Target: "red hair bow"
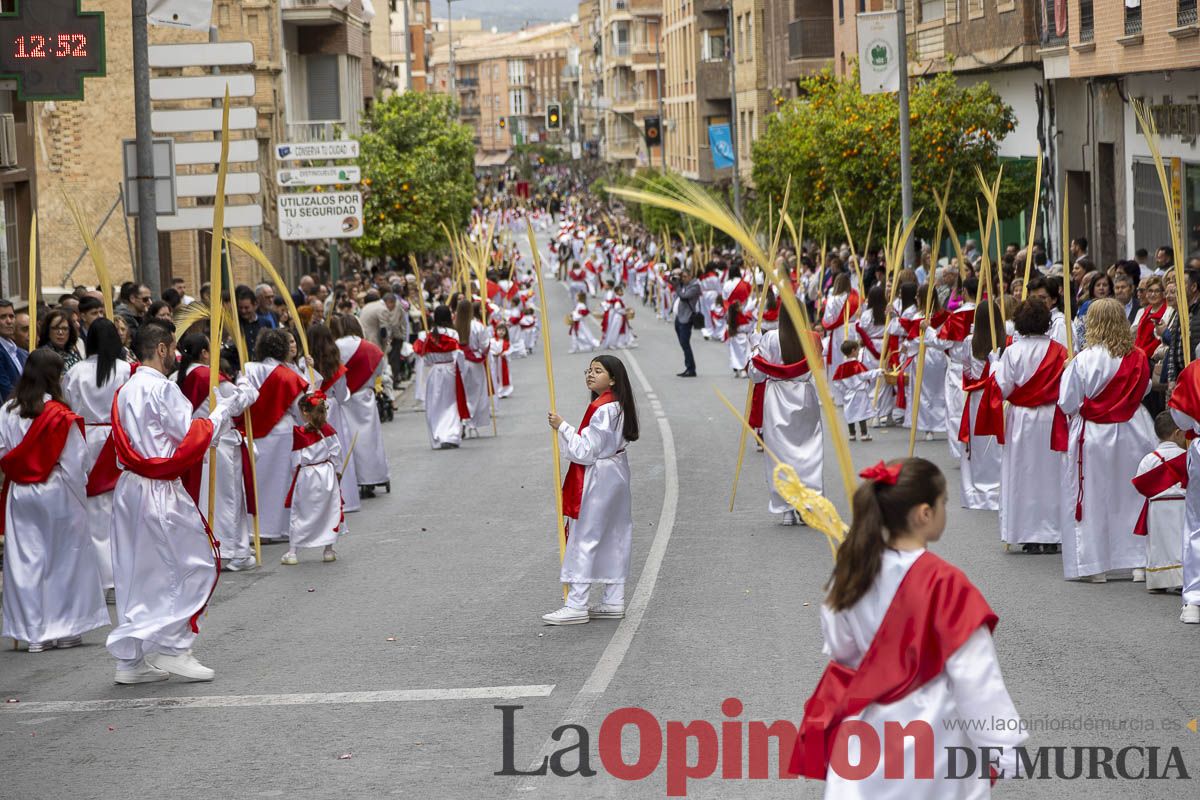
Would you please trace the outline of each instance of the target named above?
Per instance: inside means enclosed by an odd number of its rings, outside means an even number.
[[[310,407],[315,408],[327,400],[327,396],[322,390],[315,390],[306,398],[306,402]]]
[[[881,460],[876,465],[866,468],[858,474],[861,478],[881,484],[892,486],[896,485],[902,466],[902,461],[890,466]]]

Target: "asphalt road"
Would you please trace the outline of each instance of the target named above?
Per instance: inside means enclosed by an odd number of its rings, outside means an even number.
[[[102,630],[88,635],[80,649],[31,655],[0,642],[0,702],[0,734],[0,798],[123,798],[164,794],[210,798],[653,798],[666,796],[668,754],[680,758],[678,721],[739,722],[744,758],[751,721],[796,720],[823,667],[818,609],[831,561],[825,538],[806,528],[784,528],[767,513],[762,455],[749,451],[735,512],[727,511],[739,429],[712,392],[715,386],[740,405],[747,385],[730,377],[724,345],[695,341],[700,379],[676,379],[682,363],[672,329],[636,304],[640,348],[622,355],[635,373],[643,438],[629,448],[634,485],[635,542],[626,620],[560,628],[543,627],[538,616],[559,606],[545,376],[540,356],[513,362],[514,397],[499,402],[498,436],[469,441],[456,451],[429,451],[424,418],[405,397],[395,422],[384,426],[394,488],[353,516],[334,565],[306,553],[299,568],[278,566],[281,547],[268,547],[264,569],[223,576],[195,652],[218,673],[215,682],[114,686]],[[1178,597],[1151,595],[1129,582],[1089,585],[1063,582],[1058,557],[1005,554],[999,544],[996,514],[951,509],[947,534],[936,550],[969,573],[1001,617],[996,642],[1010,692],[1023,716],[1041,727],[1030,744],[1050,746],[1159,747],[1179,747],[1189,775],[1200,773],[1200,736],[1184,728],[1200,707],[1196,700],[1197,630],[1177,623]],[[642,780],[613,778],[600,758],[602,722],[624,706],[642,708],[648,741],[663,736],[663,758]],[[1194,796],[1191,781],[1028,780],[1001,784],[997,796],[1040,798]],[[589,358],[567,353],[565,290],[549,285],[549,324],[561,413],[576,421],[589,399],[581,376]],[[507,776],[499,705],[513,705],[512,766],[525,771],[543,754],[578,743],[578,727],[550,739],[557,726],[574,723],[586,730],[591,777]],[[711,777],[686,783],[689,798],[818,797],[822,785],[778,779],[773,745],[767,778]],[[852,448],[859,466],[902,453],[907,433],[892,429]],[[917,446],[957,480],[943,440]],[[825,486],[844,512],[844,500],[831,456]],[[623,753],[628,764],[639,762],[637,736],[626,730]],[[578,768],[578,748],[560,759],[566,771]],[[722,713],[725,698],[741,700],[741,714]],[[723,751],[740,737],[732,725]]]

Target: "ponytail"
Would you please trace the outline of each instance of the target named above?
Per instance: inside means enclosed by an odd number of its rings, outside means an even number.
[[[922,458],[908,458],[890,466],[899,471],[894,483],[878,480],[868,480],[859,485],[852,498],[852,520],[848,534],[838,550],[837,559],[828,587],[827,603],[834,612],[851,608],[870,590],[880,571],[883,553],[889,536],[906,532],[908,515],[912,508],[925,504],[935,505],[946,490],[946,479],[936,465]]]

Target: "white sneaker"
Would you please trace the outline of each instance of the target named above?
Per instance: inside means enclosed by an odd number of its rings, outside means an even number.
[[[1144,583],[1146,580],[1146,574],[1145,569],[1136,568],[1132,570],[1132,582],[1137,583]]]
[[[58,639],[55,643],[55,646],[59,649],[69,649],[82,645],[82,638],[81,634],[76,636],[68,637]]]
[[[253,569],[257,566],[257,562],[253,556],[246,556],[248,557],[231,559],[223,563],[223,570],[231,572],[238,572]]]
[[[285,553],[281,558],[280,564],[292,566],[299,564],[298,556],[294,553]]]
[[[925,434],[925,441],[933,441],[934,439],[934,435],[932,431],[930,431]]]
[[[794,509],[790,509],[784,513],[784,514],[780,524],[783,526],[796,526],[800,524],[796,511]]]
[[[595,606],[590,607],[588,612],[591,619],[624,619],[625,613],[623,604],[600,604]]]
[[[1102,584],[1107,582],[1107,573],[1101,573],[1094,575],[1085,577],[1081,579],[1084,582]]]
[[[565,606],[556,611],[542,616],[544,624],[559,626],[565,625],[584,624],[588,622],[590,618],[588,609],[575,609]]]
[[[28,653],[40,653],[55,647],[55,642],[52,640],[44,642],[28,642]]]
[[[118,668],[115,673],[114,682],[118,684],[129,685],[167,680],[170,676],[169,672],[155,667],[144,661],[136,668],[127,670]]]
[[[215,676],[215,671],[200,664],[190,650],[180,655],[168,655],[160,653],[149,654],[145,658],[146,663],[161,670],[194,681],[212,681]]]
[[[328,563],[334,562],[338,559],[335,550],[327,550],[323,552],[323,562]]]
[[[1179,618],[1181,622],[1191,624],[1200,624],[1200,605],[1189,605],[1182,606],[1181,614]]]

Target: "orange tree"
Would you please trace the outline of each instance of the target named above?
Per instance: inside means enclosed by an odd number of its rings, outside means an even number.
[[[475,192],[473,130],[456,120],[457,108],[447,95],[407,92],[374,104],[359,138],[364,200],[364,236],[353,241],[356,250],[366,256],[399,256],[411,252],[426,252],[443,249],[446,241],[439,222],[455,231],[467,224]]]
[[[793,179],[789,210],[795,221],[804,207],[806,235],[840,241],[844,233],[832,193],[838,192],[857,246],[861,247],[872,213],[875,218],[873,241],[879,244],[890,206],[894,222],[899,219],[901,195],[897,96],[888,94],[861,95],[857,72],[843,81],[827,71],[800,81],[801,97],[779,104],[779,113],[770,117],[766,131],[753,145],[753,176],[757,192],[755,212],[766,218],[769,197],[777,210],[782,200],[789,175]],[[929,79],[911,82],[910,112],[914,209],[925,209],[920,227],[930,237],[937,220],[932,188],[941,192],[953,170],[948,214],[960,234],[977,229],[975,199],[980,196],[975,175],[976,164],[992,180],[999,166],[998,143],[1014,128],[1014,113],[986,83],[960,88],[951,73],[941,73]],[[1021,162],[1006,165],[1000,200],[1001,219],[1013,216],[1030,200],[1034,169]]]

